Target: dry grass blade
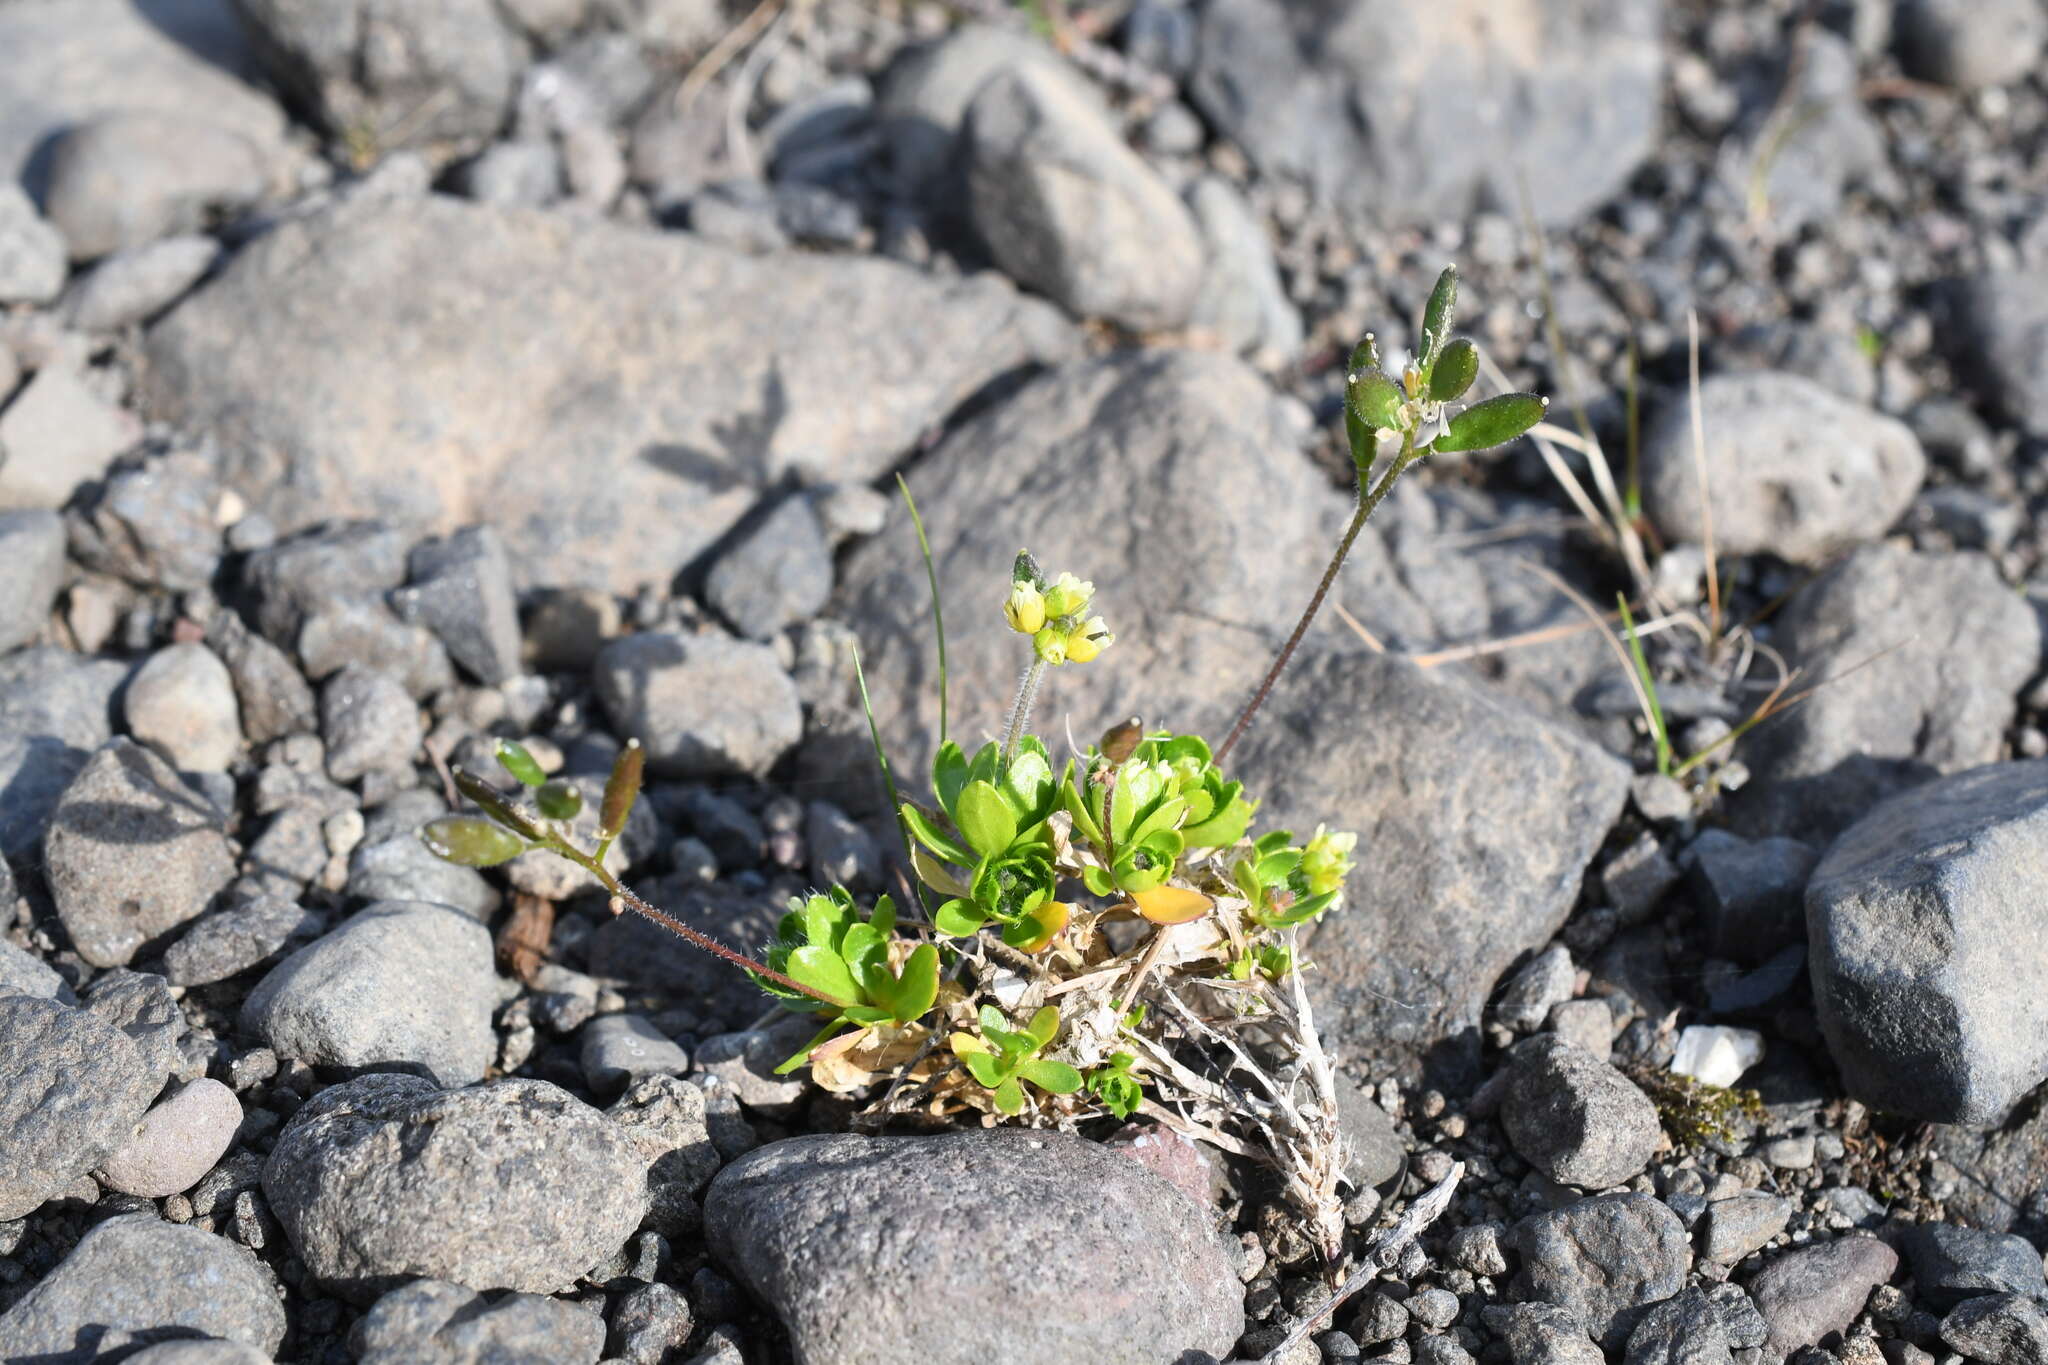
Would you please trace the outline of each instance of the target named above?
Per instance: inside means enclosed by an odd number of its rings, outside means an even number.
[[[1706,585],[1709,607],[1709,646],[1720,639],[1722,627],[1718,572],[1705,446],[1704,423],[1701,399],[1699,331],[1697,311],[1688,309],[1690,415],[1693,456],[1701,509]]]

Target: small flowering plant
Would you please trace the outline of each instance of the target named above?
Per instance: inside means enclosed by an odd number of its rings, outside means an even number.
[[[579,803],[514,744],[499,751],[505,769],[535,796],[535,815],[468,773],[455,778],[482,814],[445,816],[421,831],[431,850],[449,860],[483,867],[543,847],[582,866],[610,892],[614,912],[631,908],[741,967],[788,1009],[818,1018],[820,1031],[780,1069],[804,1068],[828,1091],[868,1095],[867,1116],[1071,1127],[1140,1115],[1272,1166],[1318,1242],[1333,1254],[1341,1236],[1341,1154],[1333,1081],[1311,1017],[1299,931],[1342,908],[1358,837],[1320,825],[1305,839],[1286,829],[1253,832],[1258,805],[1226,760],[1298,644],[1363,524],[1405,470],[1432,452],[1477,450],[1515,439],[1542,418],[1544,400],[1514,393],[1459,407],[1479,371],[1476,346],[1451,334],[1458,278],[1447,268],[1428,301],[1415,357],[1390,373],[1367,335],[1347,368],[1345,420],[1358,481],[1358,508],[1311,602],[1222,744],[1127,720],[1084,749],[1062,755],[1028,727],[1035,698],[1047,671],[1096,662],[1115,642],[1090,583],[1067,571],[1048,576],[1028,552],[1018,553],[999,599],[1003,620],[1021,638],[1022,676],[1002,734],[969,751],[944,736],[930,767],[929,800],[900,800],[897,811],[921,905],[904,914],[888,896],[864,909],[841,887],[794,899],[760,962],[720,944],[638,898],[606,864],[639,789],[640,746],[629,743],[605,792],[596,851],[584,851],[569,829]]]

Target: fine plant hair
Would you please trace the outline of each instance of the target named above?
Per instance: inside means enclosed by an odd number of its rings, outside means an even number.
[[[1453,336],[1458,274],[1447,267],[1430,295],[1415,353],[1390,370],[1369,334],[1349,357],[1344,421],[1357,479],[1356,508],[1315,593],[1221,744],[1128,719],[1062,760],[1030,725],[1033,698],[1064,668],[1093,666],[1116,642],[1091,583],[1020,552],[990,602],[1018,638],[1021,678],[1001,736],[971,752],[943,733],[929,772],[930,801],[902,798],[869,709],[878,766],[898,818],[916,901],[863,903],[838,885],[793,899],[773,941],[756,957],[721,944],[635,896],[605,864],[639,792],[643,750],[629,741],[606,787],[592,848],[570,831],[582,803],[573,785],[548,779],[520,745],[500,744],[499,761],[530,795],[532,811],[468,772],[453,779],[478,810],[441,817],[421,830],[429,849],[450,861],[485,867],[542,847],[582,867],[608,891],[614,913],[631,910],[731,962],[789,1011],[812,1017],[816,1033],[778,1068],[862,1101],[858,1125],[996,1123],[1096,1133],[1137,1115],[1266,1166],[1334,1277],[1342,1265],[1344,1182],[1335,1072],[1315,1027],[1298,930],[1343,908],[1358,838],[1320,825],[1310,834],[1252,829],[1259,802],[1224,765],[1288,664],[1363,526],[1403,474],[1433,453],[1482,450],[1517,439],[1543,419],[1545,399],[1510,392],[1465,405],[1482,360],[1471,339]],[[926,567],[942,660],[945,640],[928,543],[905,486]]]

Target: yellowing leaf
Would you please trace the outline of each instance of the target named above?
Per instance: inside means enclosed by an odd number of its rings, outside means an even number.
[[[1131,893],[1131,899],[1141,916],[1154,923],[1165,925],[1185,923],[1200,918],[1211,910],[1215,903],[1212,897],[1192,889],[1162,884],[1148,890]]]

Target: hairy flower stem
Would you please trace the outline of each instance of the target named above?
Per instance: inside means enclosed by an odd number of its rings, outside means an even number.
[[[1214,755],[1215,764],[1221,765],[1268,697],[1320,609],[1340,569],[1365,524],[1403,472],[1426,452],[1416,452],[1414,430],[1405,433],[1401,450],[1379,483],[1368,491],[1366,473],[1360,473],[1358,506],[1308,605],[1257,688]]]
[[[1006,723],[1002,748],[1002,757],[1005,771],[1014,756],[1016,743],[1026,728],[1045,665],[1043,660],[1035,657],[1023,674]]]
[[[600,863],[564,839],[556,839],[551,846],[553,850],[589,872],[600,881],[611,895],[613,911],[628,908],[700,948],[753,973],[836,1008],[842,1008],[854,1002],[839,1000],[803,984],[718,942],[647,902],[625,887]]]

